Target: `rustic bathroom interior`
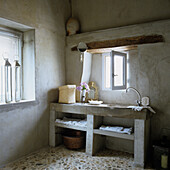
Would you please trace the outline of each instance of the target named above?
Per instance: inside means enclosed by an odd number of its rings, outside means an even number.
[[[141,1],[135,0],[124,1],[109,0],[13,0],[0,0],[0,169],[92,169],[170,169],[170,77],[170,0],[145,0]]]

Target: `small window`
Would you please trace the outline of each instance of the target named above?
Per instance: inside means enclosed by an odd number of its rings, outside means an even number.
[[[1,25],[0,28],[0,108],[5,108],[9,106],[13,106],[13,103],[17,102],[21,104],[27,102],[31,102],[36,100],[35,93],[35,29],[31,27],[5,19],[0,17],[0,21]]]
[[[106,90],[115,90],[126,89],[126,79],[127,75],[126,70],[127,58],[127,54],[125,53],[114,51],[110,52],[112,53],[103,53],[102,58],[103,56],[103,68],[102,66],[103,72],[102,78],[103,82],[103,89]]]
[[[22,33],[18,32],[8,29],[0,28],[0,103],[6,103],[14,101],[19,101],[21,98],[21,89],[22,84],[21,82],[22,74],[21,76],[22,70],[22,54],[21,50],[22,38]]]

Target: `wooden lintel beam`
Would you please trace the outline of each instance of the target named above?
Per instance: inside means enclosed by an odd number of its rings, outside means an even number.
[[[99,41],[86,43],[88,47],[88,49],[92,49],[109,48],[125,46],[138,45],[143,44],[156,43],[160,42],[164,42],[164,39],[162,35],[146,35],[148,36],[143,35],[142,36],[130,37],[129,37],[118,39],[111,40]],[[70,49],[73,51],[77,51],[77,46],[74,47]]]

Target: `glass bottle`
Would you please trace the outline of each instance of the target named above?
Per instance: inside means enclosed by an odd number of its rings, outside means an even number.
[[[19,65],[18,60],[15,60],[15,100],[16,102],[21,100],[21,79],[20,74],[21,76],[20,63]]]
[[[5,60],[5,102],[7,103],[12,101],[12,68],[10,62],[9,63],[8,58],[4,58]]]
[[[0,59],[2,63],[0,63],[0,103],[5,103],[5,60],[2,58],[0,58]]]

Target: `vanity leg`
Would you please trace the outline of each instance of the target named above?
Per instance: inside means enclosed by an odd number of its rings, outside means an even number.
[[[134,164],[135,166],[144,168],[146,160],[147,151],[148,149],[150,129],[149,130],[150,126],[150,120],[145,120],[135,119],[135,133],[134,150]]]
[[[86,141],[86,153],[87,155],[91,155],[92,157],[93,153],[93,134],[94,120],[94,115],[87,115],[87,126]]]
[[[56,138],[55,140],[56,136],[55,135],[55,111],[56,110],[52,109],[50,111],[50,121],[49,126],[50,124],[49,130],[50,128],[49,137],[49,144],[50,146],[55,147]]]
[[[98,126],[102,124],[102,118],[101,116],[87,115],[87,128],[86,145],[86,153],[87,155],[91,155],[91,156],[98,152],[98,151],[104,147],[105,143],[105,137],[101,135],[93,134],[93,130],[94,128],[98,128]]]

